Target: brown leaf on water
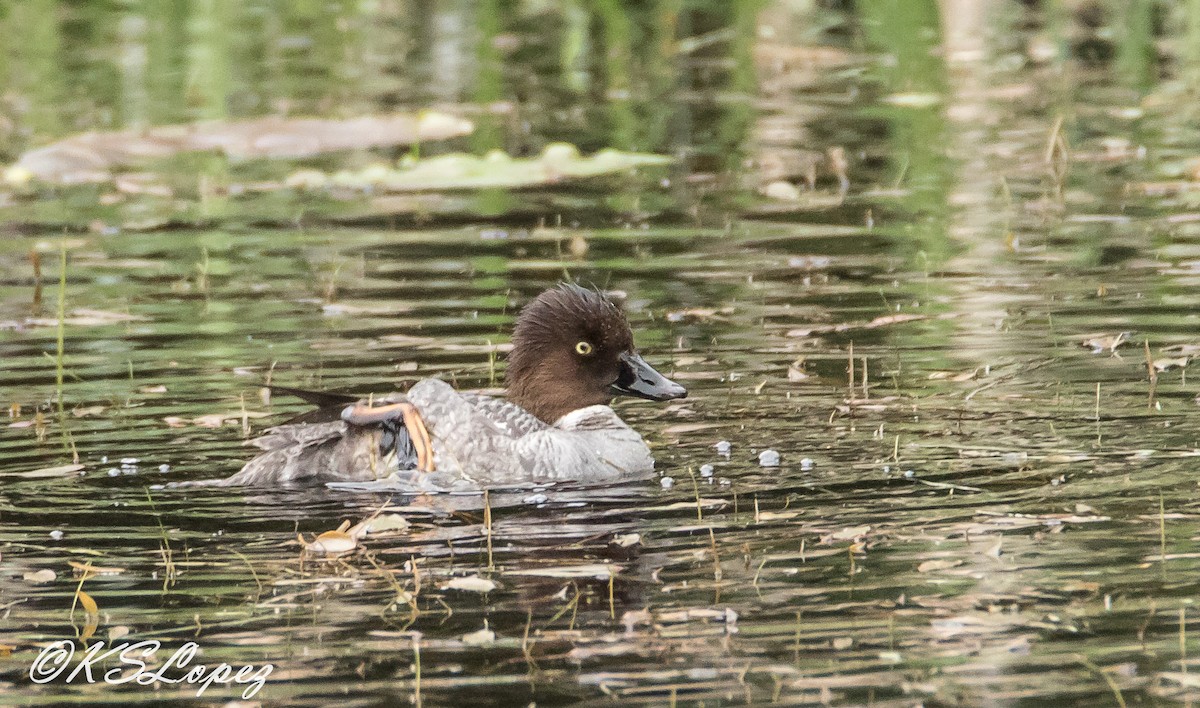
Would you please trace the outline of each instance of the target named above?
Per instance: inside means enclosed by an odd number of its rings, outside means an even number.
[[[1157,372],[1164,372],[1174,368],[1182,368],[1188,366],[1192,357],[1190,356],[1183,356],[1178,358],[1160,358],[1153,360],[1152,365]]]
[[[64,477],[84,470],[85,466],[81,464],[69,464],[44,468],[25,472],[17,473],[13,476],[30,479],[35,479],[59,477]]]
[[[1132,332],[1127,331],[1114,334],[1108,334],[1104,333],[1083,335],[1079,343],[1082,347],[1091,349],[1093,353],[1102,353],[1106,351],[1115,354],[1117,349],[1128,340]]]
[[[673,624],[697,621],[726,621],[730,610],[726,609],[704,608],[688,608],[677,610],[666,610],[653,613],[653,619],[657,622],[663,624]]]
[[[1200,344],[1178,344],[1162,347],[1161,349],[1162,353],[1180,356],[1192,357],[1200,355]]]
[[[78,603],[85,613],[96,615],[99,611],[98,606],[94,599],[87,593],[80,589],[77,593],[77,597]]]
[[[303,538],[298,535],[298,540],[305,549],[310,552],[334,556],[349,553],[357,548],[357,541],[354,537],[342,530],[327,531],[317,536],[311,543],[305,542]]]
[[[107,410],[107,407],[102,405],[95,405],[93,406],[74,408],[71,412],[74,417],[79,418],[94,416],[99,416]]]
[[[86,574],[93,575],[115,575],[123,573],[127,569],[120,567],[113,567],[95,566],[90,563],[80,563],[76,561],[68,561],[68,564],[73,568]]]
[[[800,382],[808,379],[811,377],[804,371],[805,359],[801,357],[792,362],[787,369],[787,380],[793,382]]]
[[[949,371],[940,371],[930,373],[927,378],[930,380],[946,380],[954,382],[964,382],[977,379],[982,369],[978,367],[968,371],[955,372]]]
[[[877,317],[861,328],[867,329],[871,329],[900,323],[930,319],[927,315],[909,314],[896,314]]]
[[[211,428],[219,428],[227,424],[240,424],[243,418],[256,419],[267,417],[270,413],[258,411],[234,411],[226,413],[217,413],[200,416],[192,420],[192,424],[202,427]]]

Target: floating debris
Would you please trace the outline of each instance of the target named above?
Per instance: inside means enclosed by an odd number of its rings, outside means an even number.
[[[495,633],[486,627],[478,631],[466,634],[462,636],[462,641],[465,645],[479,647],[489,646],[495,643],[496,637]]]
[[[442,589],[456,590],[480,593],[487,593],[495,590],[498,586],[494,581],[476,576],[469,576],[465,577],[457,577],[453,578],[443,585]]]
[[[294,189],[312,190],[335,187],[390,193],[438,192],[500,188],[517,189],[555,185],[570,181],[620,173],[639,167],[671,164],[674,159],[663,155],[604,150],[585,158],[573,144],[554,143],[547,146],[539,157],[516,158],[496,149],[481,157],[458,153],[416,160],[405,158],[395,168],[384,165],[374,165],[358,171],[340,171],[332,174],[310,169],[294,172],[283,184]]]
[[[779,466],[781,459],[780,453],[771,449],[760,452],[758,457],[759,465],[763,467],[774,467]]]
[[[1115,356],[1117,348],[1118,348],[1127,341],[1132,334],[1131,330],[1114,334],[1099,334],[1083,335],[1083,339],[1080,342],[1080,346],[1091,349],[1093,353],[1098,354],[1107,351]]]
[[[52,582],[57,578],[57,574],[52,569],[39,569],[41,570],[27,572],[23,575],[23,579],[27,582],[34,584],[42,584]]]
[[[214,121],[185,125],[166,125],[146,129],[82,133],[24,153],[4,173],[4,181],[13,185],[22,185],[33,180],[67,185],[110,181],[116,170],[156,158],[164,158],[187,152],[220,152],[233,159],[261,159],[298,158],[339,151],[407,145],[468,135],[475,129],[470,121],[443,113],[426,112],[371,115],[345,119],[296,118],[267,117],[240,121]],[[146,188],[125,180],[123,191],[134,189],[143,194]],[[161,193],[165,187],[156,184],[150,190]]]

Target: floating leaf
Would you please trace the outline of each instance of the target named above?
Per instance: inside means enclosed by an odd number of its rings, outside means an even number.
[[[1155,359],[1152,364],[1154,368],[1157,372],[1164,372],[1174,368],[1182,368],[1188,366],[1192,356],[1184,356],[1177,358],[1163,358]]]
[[[99,613],[98,606],[94,599],[87,593],[81,590],[77,591],[77,597],[79,605],[81,606],[85,613],[96,615]]]
[[[365,520],[351,528],[348,533],[356,538],[360,538],[366,535],[374,534],[399,533],[408,531],[411,527],[410,523],[403,515],[392,513],[387,514],[381,514]]]
[[[1117,349],[1128,340],[1132,332],[1127,331],[1114,334],[1098,334],[1084,335],[1080,342],[1080,346],[1091,349],[1093,353],[1101,353],[1105,351],[1115,354]]]
[[[68,561],[68,564],[75,569],[91,575],[115,575],[123,573],[127,569],[120,567],[105,567],[92,565],[90,562],[85,564],[74,561]]]
[[[41,570],[27,572],[23,575],[23,579],[27,582],[35,584],[42,584],[54,581],[58,576],[52,569],[39,569]]]
[[[850,527],[839,530],[832,533],[828,536],[829,540],[836,541],[853,540],[861,537],[867,534],[872,528],[868,525],[859,525],[861,526]]]
[[[497,589],[497,584],[489,579],[482,578],[478,576],[468,576],[466,577],[455,577],[442,586],[443,589],[448,589],[482,593],[487,593]]]
[[[310,543],[306,543],[302,537],[298,537],[302,546],[310,552],[328,555],[341,555],[353,551],[357,546],[357,540],[344,530],[326,531],[319,535]]]
[[[235,423],[240,424],[243,418],[250,419],[257,419],[268,417],[270,413],[258,411],[234,411],[225,413],[216,413],[200,416],[190,421],[195,425],[208,428],[219,428],[228,423]],[[170,427],[177,427],[171,423],[179,419],[165,419]]]
[[[606,580],[623,570],[622,566],[611,564],[583,564],[585,565],[565,566],[509,571],[509,575],[530,576],[554,578],[593,578]]]
[[[102,405],[94,405],[96,406],[82,407],[72,409],[72,415],[77,418],[102,415],[107,409],[107,407]]]
[[[628,548],[643,542],[640,533],[630,533],[616,536],[613,540],[613,544],[623,548]]]
[[[463,635],[462,641],[465,645],[478,647],[489,646],[495,642],[495,633],[486,627],[480,630]]]
[[[33,479],[38,478],[46,478],[67,476],[85,470],[84,464],[70,464],[44,468],[25,472],[17,473],[14,476]]]
[[[547,146],[539,157],[531,158],[514,158],[500,151],[493,151],[481,158],[459,153],[403,162],[395,169],[378,165],[371,166],[359,171],[342,171],[328,176],[309,169],[292,174],[286,181],[286,186],[302,189],[322,187],[337,187],[398,193],[488,189],[493,188],[518,189],[559,184],[563,182],[625,172],[637,167],[670,164],[674,159],[663,155],[603,150],[590,157],[583,157],[575,146],[563,143],[555,143]]]
[[[6,182],[19,185],[34,180],[65,184],[76,184],[111,180],[115,170],[152,158],[162,158],[186,152],[218,151],[237,159],[306,157],[329,152],[413,144],[471,134],[475,128],[470,121],[442,113],[427,112],[422,114],[399,113],[370,115],[344,119],[286,118],[274,116],[237,121],[210,121],[187,125],[170,125],[139,129],[78,134],[25,153],[3,174]],[[142,193],[149,189],[164,197],[165,186],[148,184],[146,175],[123,181],[124,188]]]

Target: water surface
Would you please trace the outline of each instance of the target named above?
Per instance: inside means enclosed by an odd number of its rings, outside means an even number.
[[[124,63],[62,43],[70,72],[101,81],[63,104],[65,86],[30,86],[26,123],[43,141],[85,128],[243,114],[286,98],[317,114],[339,99],[371,111],[436,102],[471,107],[484,128],[472,140],[520,151],[554,139],[676,154],[682,163],[665,174],[501,199],[480,197],[449,217],[292,225],[217,212],[204,226],[145,233],[83,210],[29,218],[61,194],[23,195],[0,247],[0,398],[18,406],[0,437],[0,622],[0,689],[16,703],[146,702],[194,696],[194,690],[30,683],[25,673],[42,645],[83,631],[71,561],[125,570],[83,581],[100,610],[96,636],[199,642],[205,662],[276,665],[261,699],[307,705],[441,704],[1042,704],[1188,701],[1195,694],[1196,536],[1197,386],[1178,365],[1149,380],[1146,359],[1185,358],[1199,336],[1200,228],[1184,166],[1200,143],[1176,102],[1188,65],[1145,75],[1134,50],[1097,32],[1043,52],[1057,21],[1084,33],[1082,19],[1001,2],[980,4],[1000,31],[980,48],[955,45],[955,18],[909,13],[906,20],[769,2],[756,14],[727,10],[637,14],[623,35],[613,16],[542,10],[516,14],[479,45],[475,14],[417,14],[433,39],[397,19],[372,25],[350,8],[330,9],[347,46],[379,59],[406,47],[412,62],[340,62],[291,50],[298,42],[344,58],[323,19],[250,9],[272,32],[235,35],[231,57],[274,46],[272,80],[245,75],[247,63],[211,66],[186,102],[171,84],[101,82]],[[645,358],[690,389],[689,398],[666,405],[620,400],[617,411],[652,442],[662,478],[599,490],[555,489],[490,497],[491,537],[480,497],[411,497],[323,490],[156,489],[167,482],[228,476],[251,454],[243,440],[302,407],[259,398],[263,381],[358,392],[439,375],[466,389],[497,386],[514,313],[541,290],[567,277],[622,293]],[[305,556],[296,540],[369,517],[385,504],[411,520],[408,533],[367,539],[359,553],[331,561]],[[72,5],[60,30],[133,33],[135,49],[156,35],[150,10],[94,16]],[[216,41],[203,28],[241,20],[191,17],[182,47],[157,39],[144,47],[172,67]],[[60,248],[67,254],[61,420],[56,370]],[[654,32],[703,40],[664,64],[651,62]],[[451,578],[480,575],[499,586],[486,594],[444,588]],[[513,101],[530,120],[483,119],[498,101]],[[845,195],[829,148],[841,148],[848,164]],[[797,199],[763,195],[779,180],[798,187]],[[1112,352],[1080,344],[1129,332]],[[631,71],[631,86],[612,85],[605,72]],[[38,290],[29,251],[39,252],[43,281]],[[81,470],[42,473],[77,456]],[[760,466],[763,450],[779,452],[779,467]],[[237,693],[212,688],[205,699],[223,703]],[[25,579],[42,568],[57,572],[50,583]]]

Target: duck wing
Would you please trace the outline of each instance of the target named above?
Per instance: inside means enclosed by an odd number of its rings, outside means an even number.
[[[509,437],[517,438],[549,428],[548,425],[518,405],[505,400],[475,393],[462,393],[461,398],[471,405],[472,409]]]

